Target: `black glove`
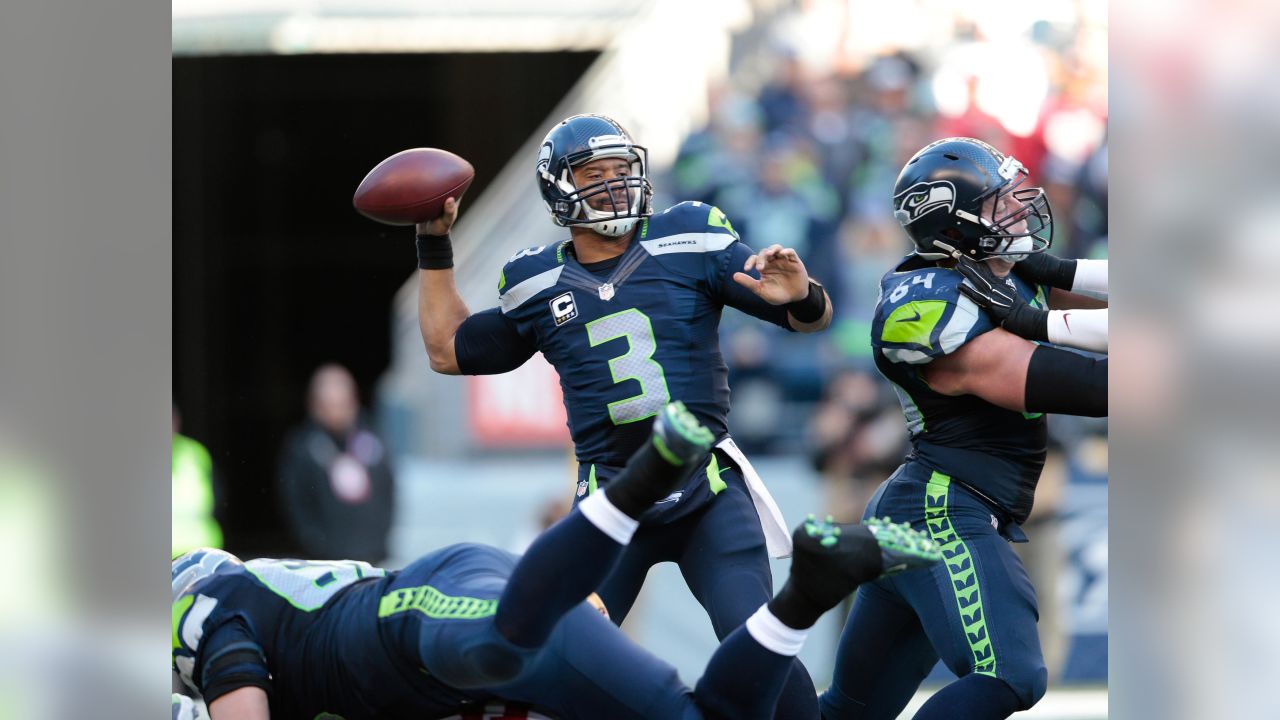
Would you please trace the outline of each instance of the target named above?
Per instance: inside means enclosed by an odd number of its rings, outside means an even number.
[[[1072,290],[1076,269],[1077,261],[1073,259],[1062,259],[1044,252],[1040,252],[1029,255],[1014,266],[1014,273],[1026,282],[1046,285],[1068,291]]]
[[[968,281],[959,285],[959,291],[988,313],[1003,329],[1026,339],[1047,342],[1048,311],[1033,308],[1019,295],[1009,280],[996,276],[985,261],[972,261],[962,257],[956,261],[956,268]]]

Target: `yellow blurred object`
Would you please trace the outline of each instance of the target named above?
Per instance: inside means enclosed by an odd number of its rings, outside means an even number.
[[[176,557],[187,551],[201,547],[221,548],[223,540],[222,530],[213,515],[215,503],[214,499],[211,456],[206,448],[194,439],[175,433],[173,439],[172,464],[172,556]]]

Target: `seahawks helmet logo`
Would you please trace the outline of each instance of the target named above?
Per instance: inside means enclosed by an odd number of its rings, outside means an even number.
[[[540,176],[554,182],[554,178],[549,171],[550,161],[554,147],[554,143],[548,139],[542,145],[540,149],[537,164],[537,171]]]
[[[949,214],[954,208],[956,195],[954,186],[950,181],[919,182],[894,198],[895,204],[894,216],[902,226],[906,226],[932,211],[944,208]]]

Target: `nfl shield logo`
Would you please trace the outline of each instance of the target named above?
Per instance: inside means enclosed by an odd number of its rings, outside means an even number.
[[[585,495],[588,489],[588,482],[584,480],[578,483],[576,494],[579,498]]]
[[[598,287],[598,292],[600,299],[606,301],[611,300],[614,296],[615,290],[612,283],[606,283]]]

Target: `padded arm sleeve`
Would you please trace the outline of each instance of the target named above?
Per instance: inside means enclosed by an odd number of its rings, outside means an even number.
[[[1066,350],[1039,345],[1032,353],[1028,367],[1025,391],[1025,403],[1027,411],[1076,415],[1092,417],[1106,417],[1108,413],[1107,399],[1108,383],[1107,377],[1108,363],[1106,358],[1097,359]]]
[[[1108,309],[1093,309],[1089,310],[1054,310],[1048,312],[1047,338],[1050,343],[1103,353],[1108,353]]]
[[[198,676],[201,693],[207,703],[211,703],[218,698],[239,688],[249,686],[259,687],[271,695],[271,676],[261,647],[242,620],[237,619],[221,625],[201,642],[201,662]]]
[[[1096,297],[1107,298],[1109,291],[1109,281],[1108,276],[1109,262],[1105,260],[1081,259],[1076,261],[1076,270],[1071,291]]]
[[[472,315],[465,320],[455,333],[455,354],[459,369],[465,375],[501,374],[519,368],[537,351],[537,347],[521,333],[517,323],[495,307]]]

